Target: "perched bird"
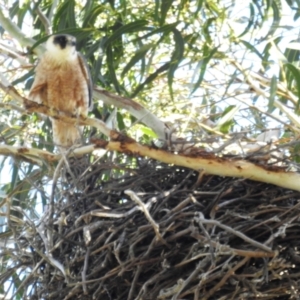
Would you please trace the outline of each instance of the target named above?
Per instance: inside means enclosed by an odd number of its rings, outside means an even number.
[[[92,104],[92,84],[90,74],[86,62],[80,53],[76,51],[76,38],[72,36],[64,34],[50,36],[46,43],[46,51],[41,58],[35,70],[35,78],[29,94],[29,99],[60,111],[67,112],[77,116],[82,115],[87,115],[88,111]],[[81,140],[82,127],[51,118],[53,133],[53,140],[56,145],[62,149],[66,149],[77,143]]]

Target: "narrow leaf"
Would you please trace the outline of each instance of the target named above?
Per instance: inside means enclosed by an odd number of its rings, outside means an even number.
[[[194,85],[194,87],[191,93],[192,94],[198,89],[204,77],[205,72],[208,64],[210,60],[217,51],[218,49],[218,47],[216,47],[212,49],[210,49],[210,47],[205,44],[203,48],[203,51],[204,57],[202,61],[200,69],[200,73],[199,77],[197,81]]]
[[[173,0],[161,0],[161,4],[160,11],[161,15],[160,20],[160,25],[164,24],[165,22],[166,17],[167,13],[169,10],[173,2]]]
[[[175,71],[176,71],[179,65],[179,64],[183,58],[184,50],[184,40],[182,37],[181,33],[176,29],[173,30],[175,44],[170,63],[170,67],[168,71],[168,83],[171,96],[172,99],[173,97],[173,92],[172,85]]]
[[[168,63],[166,63],[159,68],[153,73],[148,77],[147,78],[143,83],[139,85],[136,89],[130,96],[132,98],[133,98],[148,84],[149,84],[156,79],[157,76],[162,73],[169,69],[170,65],[169,61]]]
[[[119,94],[121,94],[121,90],[120,85],[117,79],[117,77],[115,71],[114,60],[112,48],[113,47],[109,46],[106,48],[107,60],[107,65],[109,72],[110,78],[112,82],[113,83],[116,90]]]
[[[152,31],[148,33],[144,35],[143,35],[138,39],[142,40],[140,39],[146,39],[156,34],[162,34],[160,33],[167,34],[172,31],[172,30],[176,28],[176,27],[179,23],[180,22],[175,22],[173,23],[164,25],[160,27],[155,29],[156,28],[150,27],[145,27],[145,30]],[[134,39],[133,41],[135,41]]]
[[[273,76],[271,80],[270,93],[269,99],[268,110],[269,113],[273,111],[274,107],[274,103],[277,89],[277,77],[275,76]]]
[[[250,3],[249,6],[250,11],[250,15],[248,24],[245,29],[238,37],[241,37],[245,35],[250,29],[254,24],[255,16],[255,11],[254,7],[252,3]]]
[[[224,110],[222,117],[218,120],[218,122],[215,128],[216,129],[221,129],[222,127],[223,126],[229,122],[232,121],[235,115],[239,110],[240,107],[235,105],[232,105],[228,107]]]
[[[148,23],[148,21],[144,20],[139,20],[125,25],[119,28],[107,39],[106,44],[107,45],[111,44],[111,43],[120,38],[125,33],[140,31],[145,30],[144,25],[145,27]]]
[[[300,91],[300,72],[299,68],[295,67],[293,64],[287,63],[286,66],[292,74],[296,83],[297,91],[298,101],[295,110],[297,112],[299,111]]]
[[[256,54],[259,58],[263,59],[263,57],[260,51],[255,48],[252,44],[244,40],[240,40],[240,42],[242,42],[246,47],[247,48],[252,52]]]
[[[133,57],[131,58],[129,62],[125,67],[122,72],[121,76],[123,77],[138,61],[145,57],[146,53],[153,47],[153,44],[147,44],[149,45],[145,45],[136,51]]]

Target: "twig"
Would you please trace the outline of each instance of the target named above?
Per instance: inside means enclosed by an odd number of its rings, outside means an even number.
[[[46,34],[49,35],[51,34],[51,27],[49,19],[47,18],[41,10],[39,6],[37,5],[36,9],[37,15],[38,15],[40,20],[44,26]]]
[[[131,285],[128,295],[127,300],[129,300],[133,298],[133,296],[137,282],[138,279],[142,269],[142,265],[139,265],[137,268],[132,282]]]
[[[161,235],[159,231],[159,225],[154,221],[149,212],[146,205],[142,202],[140,198],[134,192],[130,190],[127,190],[123,192],[128,195],[140,208],[143,212],[145,216],[152,226],[158,239],[159,240],[163,242],[165,244]]]
[[[88,295],[88,290],[85,282],[86,280],[86,274],[88,266],[88,261],[90,254],[90,248],[87,248],[87,251],[85,255],[83,271],[82,272],[82,278],[83,286],[82,284],[83,291],[85,295]]]
[[[242,260],[227,272],[221,280],[210,290],[204,295],[206,296],[201,299],[205,300],[208,299],[219,289],[224,285],[229,278],[231,276],[235,273],[234,272],[244,265],[250,258],[248,257],[246,257]]]
[[[201,261],[199,262],[193,272],[189,275],[187,279],[183,281],[182,285],[181,285],[176,293],[172,298],[172,300],[176,300],[185,287],[196,277],[199,272],[203,270],[203,264],[208,261],[208,257]]]
[[[276,251],[270,252],[272,253],[259,251],[243,250],[239,249],[230,247],[231,246],[221,244],[221,243],[213,241],[214,240],[209,240],[210,244],[215,248],[219,250],[218,255],[222,254],[227,255],[236,255],[253,258],[259,258],[274,257],[278,254],[277,253]],[[181,262],[174,266],[175,267],[179,267],[197,259],[204,256],[208,256],[210,254],[206,253],[203,253],[196,255],[189,259]],[[199,240],[206,242],[207,240],[204,236],[199,234],[200,233],[193,232],[192,231],[191,236]]]
[[[10,299],[14,299],[14,298],[28,281],[29,281],[29,279],[33,277],[35,272],[40,268],[41,264],[45,261],[43,257],[38,263],[36,263],[34,268],[20,283],[20,284],[15,292]]]
[[[200,212],[198,216],[199,217],[195,217],[195,220],[204,224],[207,224],[217,226],[239,237],[245,241],[251,244],[256,247],[268,252],[273,252],[273,250],[265,245],[258,242],[248,237],[242,233],[238,231],[237,231],[230,227],[225,225],[220,222],[216,220],[209,220],[205,219],[203,215]]]

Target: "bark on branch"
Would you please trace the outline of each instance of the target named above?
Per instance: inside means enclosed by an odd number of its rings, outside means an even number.
[[[112,151],[118,151],[133,156],[139,156],[152,158],[162,162],[190,168],[199,171],[205,171],[205,173],[214,175],[244,178],[277,185],[282,187],[300,191],[300,187],[299,182],[300,178],[300,174],[293,172],[286,172],[280,168],[257,165],[248,161],[239,159],[219,157],[211,153],[204,152],[196,148],[191,148],[189,153],[182,154],[178,154],[148,146],[142,145],[131,138],[122,135],[116,131],[110,129],[100,120],[80,116],[78,117],[72,116],[58,111],[41,104],[38,104],[23,97],[11,86],[7,86],[0,82],[0,87],[6,92],[16,99],[23,103],[29,112],[39,112],[51,117],[56,118],[68,123],[91,126],[96,128],[109,137],[111,141],[96,139],[91,139],[91,145],[76,149],[72,153],[72,155],[82,155],[93,151],[100,148]],[[23,147],[19,148],[4,145],[0,147],[0,154],[18,156],[38,164],[43,163],[43,161],[52,162],[60,159],[62,155],[56,155],[42,150],[26,148]]]

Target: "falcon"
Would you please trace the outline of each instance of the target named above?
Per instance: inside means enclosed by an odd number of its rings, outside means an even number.
[[[90,73],[86,63],[82,55],[76,51],[76,38],[70,35],[64,34],[50,36],[46,43],[46,51],[41,58],[35,70],[35,78],[29,94],[29,99],[36,102],[43,104],[51,108],[78,116],[81,115],[86,116],[92,103],[92,85]],[[81,141],[82,127],[51,118],[53,133],[53,140],[56,145],[62,149],[66,149]]]

